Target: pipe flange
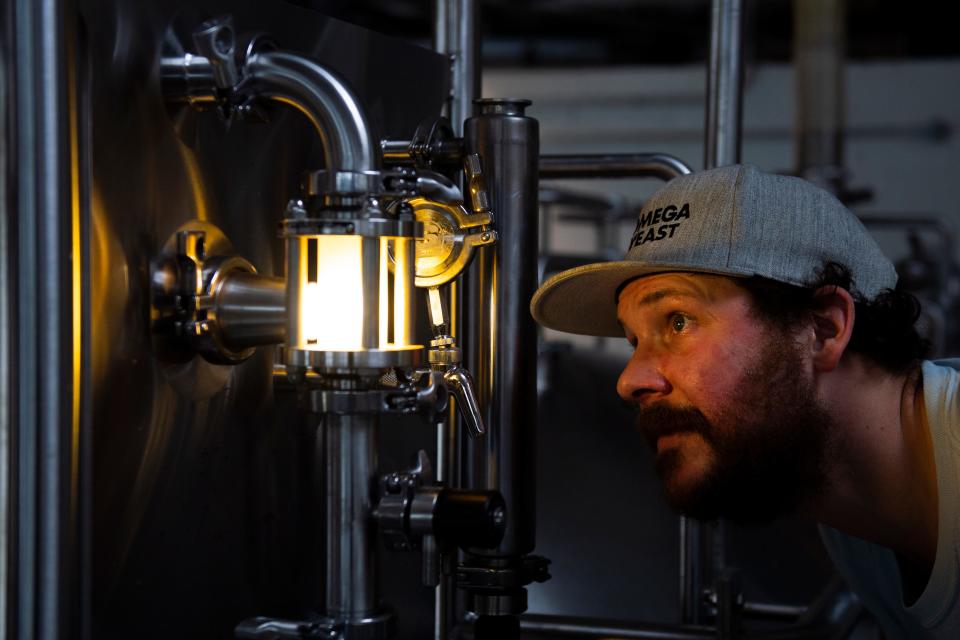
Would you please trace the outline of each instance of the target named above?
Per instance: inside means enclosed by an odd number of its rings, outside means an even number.
[[[239,273],[257,274],[256,270],[250,262],[236,254],[232,246],[220,229],[209,223],[193,220],[183,225],[167,240],[153,269],[153,329],[158,337],[172,340],[186,347],[189,354],[198,353],[207,361],[216,364],[239,364],[255,353],[255,347],[233,348],[229,346],[218,319],[218,300],[223,285],[231,275]],[[157,344],[163,358],[173,356],[168,346]]]
[[[281,362],[286,366],[301,370],[323,372],[327,371],[360,370],[383,370],[396,367],[403,368],[416,366],[421,363],[423,348],[417,345],[397,349],[383,350],[372,349],[353,351],[315,351],[285,347],[281,349]]]
[[[423,235],[423,224],[415,220],[386,218],[291,218],[283,220],[279,223],[279,237],[284,238],[295,236],[348,235],[370,237],[398,237],[417,238]]]

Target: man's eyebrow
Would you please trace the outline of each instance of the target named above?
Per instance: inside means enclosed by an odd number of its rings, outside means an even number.
[[[648,293],[634,303],[634,306],[639,306],[652,304],[667,297],[673,296],[693,298],[697,297],[691,292],[673,288],[667,288],[665,289],[661,289]]]

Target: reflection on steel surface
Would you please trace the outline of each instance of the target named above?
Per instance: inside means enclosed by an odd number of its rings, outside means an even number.
[[[91,508],[88,538],[92,546],[89,579],[91,637],[230,638],[237,621],[258,613],[291,611],[315,606],[322,594],[304,576],[317,561],[318,516],[306,506],[319,501],[309,454],[316,440],[315,423],[296,412],[293,393],[272,387],[273,352],[263,348],[237,367],[210,364],[198,355],[176,363],[156,358],[150,319],[150,268],[165,240],[192,218],[217,225],[237,249],[264,276],[283,277],[283,243],[276,238],[276,225],[303,172],[323,166],[323,151],[308,120],[279,103],[264,110],[269,122],[239,121],[226,128],[215,113],[165,105],[156,70],[169,26],[182,22],[191,28],[207,17],[230,11],[239,25],[269,32],[291,50],[304,51],[348,80],[370,112],[371,124],[381,135],[409,139],[419,122],[437,115],[445,93],[445,60],[440,56],[283,3],[207,0],[151,0],[133,3],[116,0],[82,0],[76,4],[85,28],[81,97],[86,94],[90,108],[80,111],[80,175],[90,179],[90,270],[83,278],[89,307],[88,344],[82,367],[90,382],[80,399],[93,449],[89,490],[80,496]],[[158,602],[175,616],[157,618]],[[416,82],[415,95],[402,90]]]

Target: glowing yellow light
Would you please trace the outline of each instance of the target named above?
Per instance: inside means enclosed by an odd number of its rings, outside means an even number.
[[[408,299],[412,294],[408,276],[410,272],[410,242],[402,239],[396,239],[393,244],[395,260],[395,287],[394,294],[395,300],[400,301]],[[394,344],[398,346],[409,344],[410,340],[410,324],[408,316],[408,304],[394,304]]]
[[[301,347],[309,350],[346,351],[362,349],[363,301],[361,247],[362,238],[355,236],[343,236],[332,235],[315,237],[308,240],[317,243],[315,282],[308,278],[304,284],[301,307],[302,336],[305,342]]]

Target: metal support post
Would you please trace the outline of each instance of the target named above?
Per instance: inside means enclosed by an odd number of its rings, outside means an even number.
[[[437,52],[449,55],[451,63],[451,89],[446,112],[456,135],[462,136],[464,121],[474,114],[474,99],[480,94],[480,40],[478,36],[478,9],[476,0],[436,0],[435,7],[434,47]]]
[[[704,168],[709,169],[738,163],[740,159],[741,143],[743,64],[742,37],[743,13],[743,0],[713,0],[711,7],[710,55],[708,60],[706,128]],[[699,623],[699,613],[705,569],[702,554],[702,546],[706,533],[705,526],[683,517],[680,526],[681,571],[681,622]],[[720,522],[711,528],[709,536],[712,548],[711,561],[713,576],[721,576],[725,563],[724,525]]]
[[[346,415],[325,413],[322,420],[323,438],[323,463],[326,481],[323,493],[326,568],[323,613],[331,618],[349,620],[362,619],[374,613],[377,606],[375,583],[375,536],[370,518],[373,489],[376,482],[377,434],[378,413]]]
[[[0,152],[5,173],[2,212],[3,285],[10,304],[0,304],[2,332],[0,383],[7,386],[0,395],[8,400],[0,409],[0,441],[6,442],[8,459],[0,461],[10,483],[1,518],[4,564],[0,564],[4,637],[55,640],[85,636],[81,566],[86,556],[81,527],[81,433],[80,424],[82,266],[84,258],[81,242],[81,150],[79,146],[76,11],[73,3],[65,0],[18,0],[3,3],[0,40],[0,92],[4,97]]]
[[[480,64],[479,14],[477,0],[435,0],[434,49],[449,56],[451,68],[450,79],[450,93],[445,113],[456,136],[463,136],[464,121],[473,115],[475,98],[479,95],[481,83]],[[460,459],[455,407],[451,407],[449,417],[437,424],[437,478],[453,487],[460,486]],[[442,573],[435,595],[435,619],[434,640],[445,640],[457,619],[457,593],[453,571]],[[459,338],[462,334],[460,304],[460,281],[454,281],[445,288],[449,298],[446,302],[451,315],[450,326],[452,337]]]
[[[464,135],[467,152],[479,154],[488,183],[495,227],[503,242],[480,250],[471,272],[464,275],[463,321],[466,331],[461,338],[468,366],[475,375],[479,402],[488,430],[485,439],[466,443],[464,470],[468,486],[501,491],[507,503],[507,530],[497,550],[470,550],[467,566],[460,568],[461,585],[466,587],[472,601],[467,605],[481,617],[475,629],[520,630],[509,620],[484,622],[483,617],[512,618],[526,609],[525,575],[529,573],[523,558],[534,549],[535,517],[535,439],[536,329],[526,306],[536,287],[539,135],[537,121],[524,115],[528,100],[478,100],[482,112],[466,122]],[[468,580],[475,578],[490,581],[480,590],[472,591]]]

